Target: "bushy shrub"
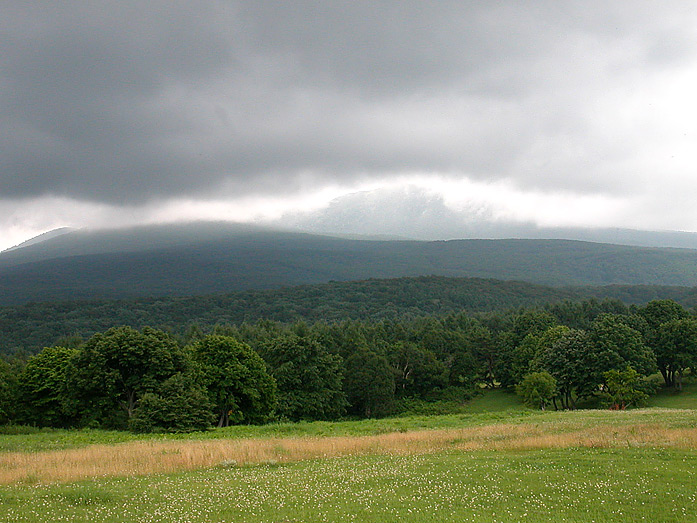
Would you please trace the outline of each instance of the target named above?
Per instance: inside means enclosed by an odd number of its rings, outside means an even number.
[[[525,404],[531,407],[538,407],[544,411],[549,402],[554,398],[556,391],[556,381],[554,377],[544,370],[543,372],[538,372],[527,374],[516,388],[517,394],[522,398]]]
[[[641,377],[632,367],[628,367],[624,370],[620,370],[614,369],[604,373],[605,381],[603,388],[604,404],[613,410],[623,410],[630,406],[641,406],[645,404],[650,395],[653,391],[651,383],[644,380]]]

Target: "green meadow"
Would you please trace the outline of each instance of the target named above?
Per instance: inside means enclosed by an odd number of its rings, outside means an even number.
[[[697,448],[691,443],[624,443],[620,438],[607,447],[572,443],[560,448],[470,450],[441,448],[433,452],[373,453],[286,462],[271,460],[247,464],[223,461],[212,467],[190,471],[127,477],[98,477],[70,483],[46,483],[28,474],[22,481],[0,486],[0,522],[96,521],[105,522],[446,522],[454,521],[500,522],[519,521],[596,522],[631,521],[670,522],[697,521]],[[646,427],[691,431],[697,428],[697,388],[691,383],[683,393],[659,393],[650,408],[627,411],[585,410],[570,412],[534,411],[523,408],[515,396],[493,390],[473,400],[462,413],[438,416],[407,416],[378,420],[276,424],[256,427],[237,427],[187,435],[147,436],[146,440],[196,441],[222,439],[304,438],[355,437],[433,430],[496,426],[532,426],[550,434],[567,434],[586,429],[619,433],[621,427],[639,431]],[[144,437],[116,432],[95,431],[17,430],[15,434],[0,434],[0,456],[15,452],[35,453],[100,445],[127,444]],[[499,436],[491,435],[492,446]]]
[[[65,485],[22,485],[2,488],[0,508],[7,522],[83,521],[122,522],[250,522],[311,521],[345,522],[408,521],[438,522],[455,521],[575,521],[629,521],[674,522],[697,521],[697,452],[662,449],[573,449],[518,452],[451,452],[414,456],[371,456],[309,461],[283,465],[267,464],[245,467],[222,467],[187,473],[134,478],[101,479]]]

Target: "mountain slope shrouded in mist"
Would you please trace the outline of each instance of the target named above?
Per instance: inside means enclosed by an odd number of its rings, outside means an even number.
[[[76,231],[0,254],[0,304],[69,299],[118,298],[140,296],[176,296],[221,293],[250,289],[267,289],[300,284],[424,275],[489,278],[553,285],[605,285],[610,284],[697,285],[697,250],[640,247],[561,240],[376,241],[347,239],[216,223],[196,223],[183,225],[146,227],[107,231]]]

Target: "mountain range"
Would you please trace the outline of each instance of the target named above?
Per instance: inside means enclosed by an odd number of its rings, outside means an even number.
[[[35,301],[124,298],[142,296],[176,296],[199,295],[327,282],[428,275],[515,280],[554,286],[623,284],[697,286],[697,250],[692,249],[622,245],[571,240],[542,239],[458,240],[441,241],[375,240],[346,238],[216,222],[202,222],[173,225],[147,226],[127,229],[62,231],[0,253],[0,304],[18,304]]]

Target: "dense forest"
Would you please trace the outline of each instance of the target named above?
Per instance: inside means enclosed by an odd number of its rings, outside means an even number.
[[[32,353],[65,337],[75,335],[85,338],[114,326],[129,325],[139,329],[147,325],[181,337],[192,324],[210,332],[216,325],[238,325],[263,319],[287,323],[302,321],[310,323],[350,320],[398,320],[462,312],[475,313],[511,310],[522,307],[545,306],[567,300],[577,302],[586,299],[618,299],[625,303],[641,305],[658,298],[669,298],[687,307],[697,306],[697,288],[648,286],[616,286],[573,288],[556,288],[520,282],[472,278],[450,278],[433,276],[307,285],[264,291],[249,291],[201,296],[50,302],[39,302],[16,306],[0,307],[0,354],[20,350]]]
[[[651,375],[660,376],[662,386],[681,389],[683,376],[697,365],[697,316],[672,300],[654,300],[643,306],[628,306],[616,300],[592,300],[575,303],[566,300],[546,307],[519,308],[513,311],[470,314],[463,311],[409,318],[280,323],[266,319],[238,324],[217,324],[208,329],[192,323],[177,336],[152,328],[113,327],[87,338],[67,337],[28,358],[21,354],[3,357],[0,363],[0,422],[48,426],[128,428],[134,431],[188,431],[239,423],[260,423],[271,420],[303,420],[336,419],[344,416],[371,417],[417,409],[434,409],[463,401],[484,387],[500,387],[518,392],[529,405],[539,408],[573,409],[580,405],[601,403],[616,409],[641,404],[657,387]]]

